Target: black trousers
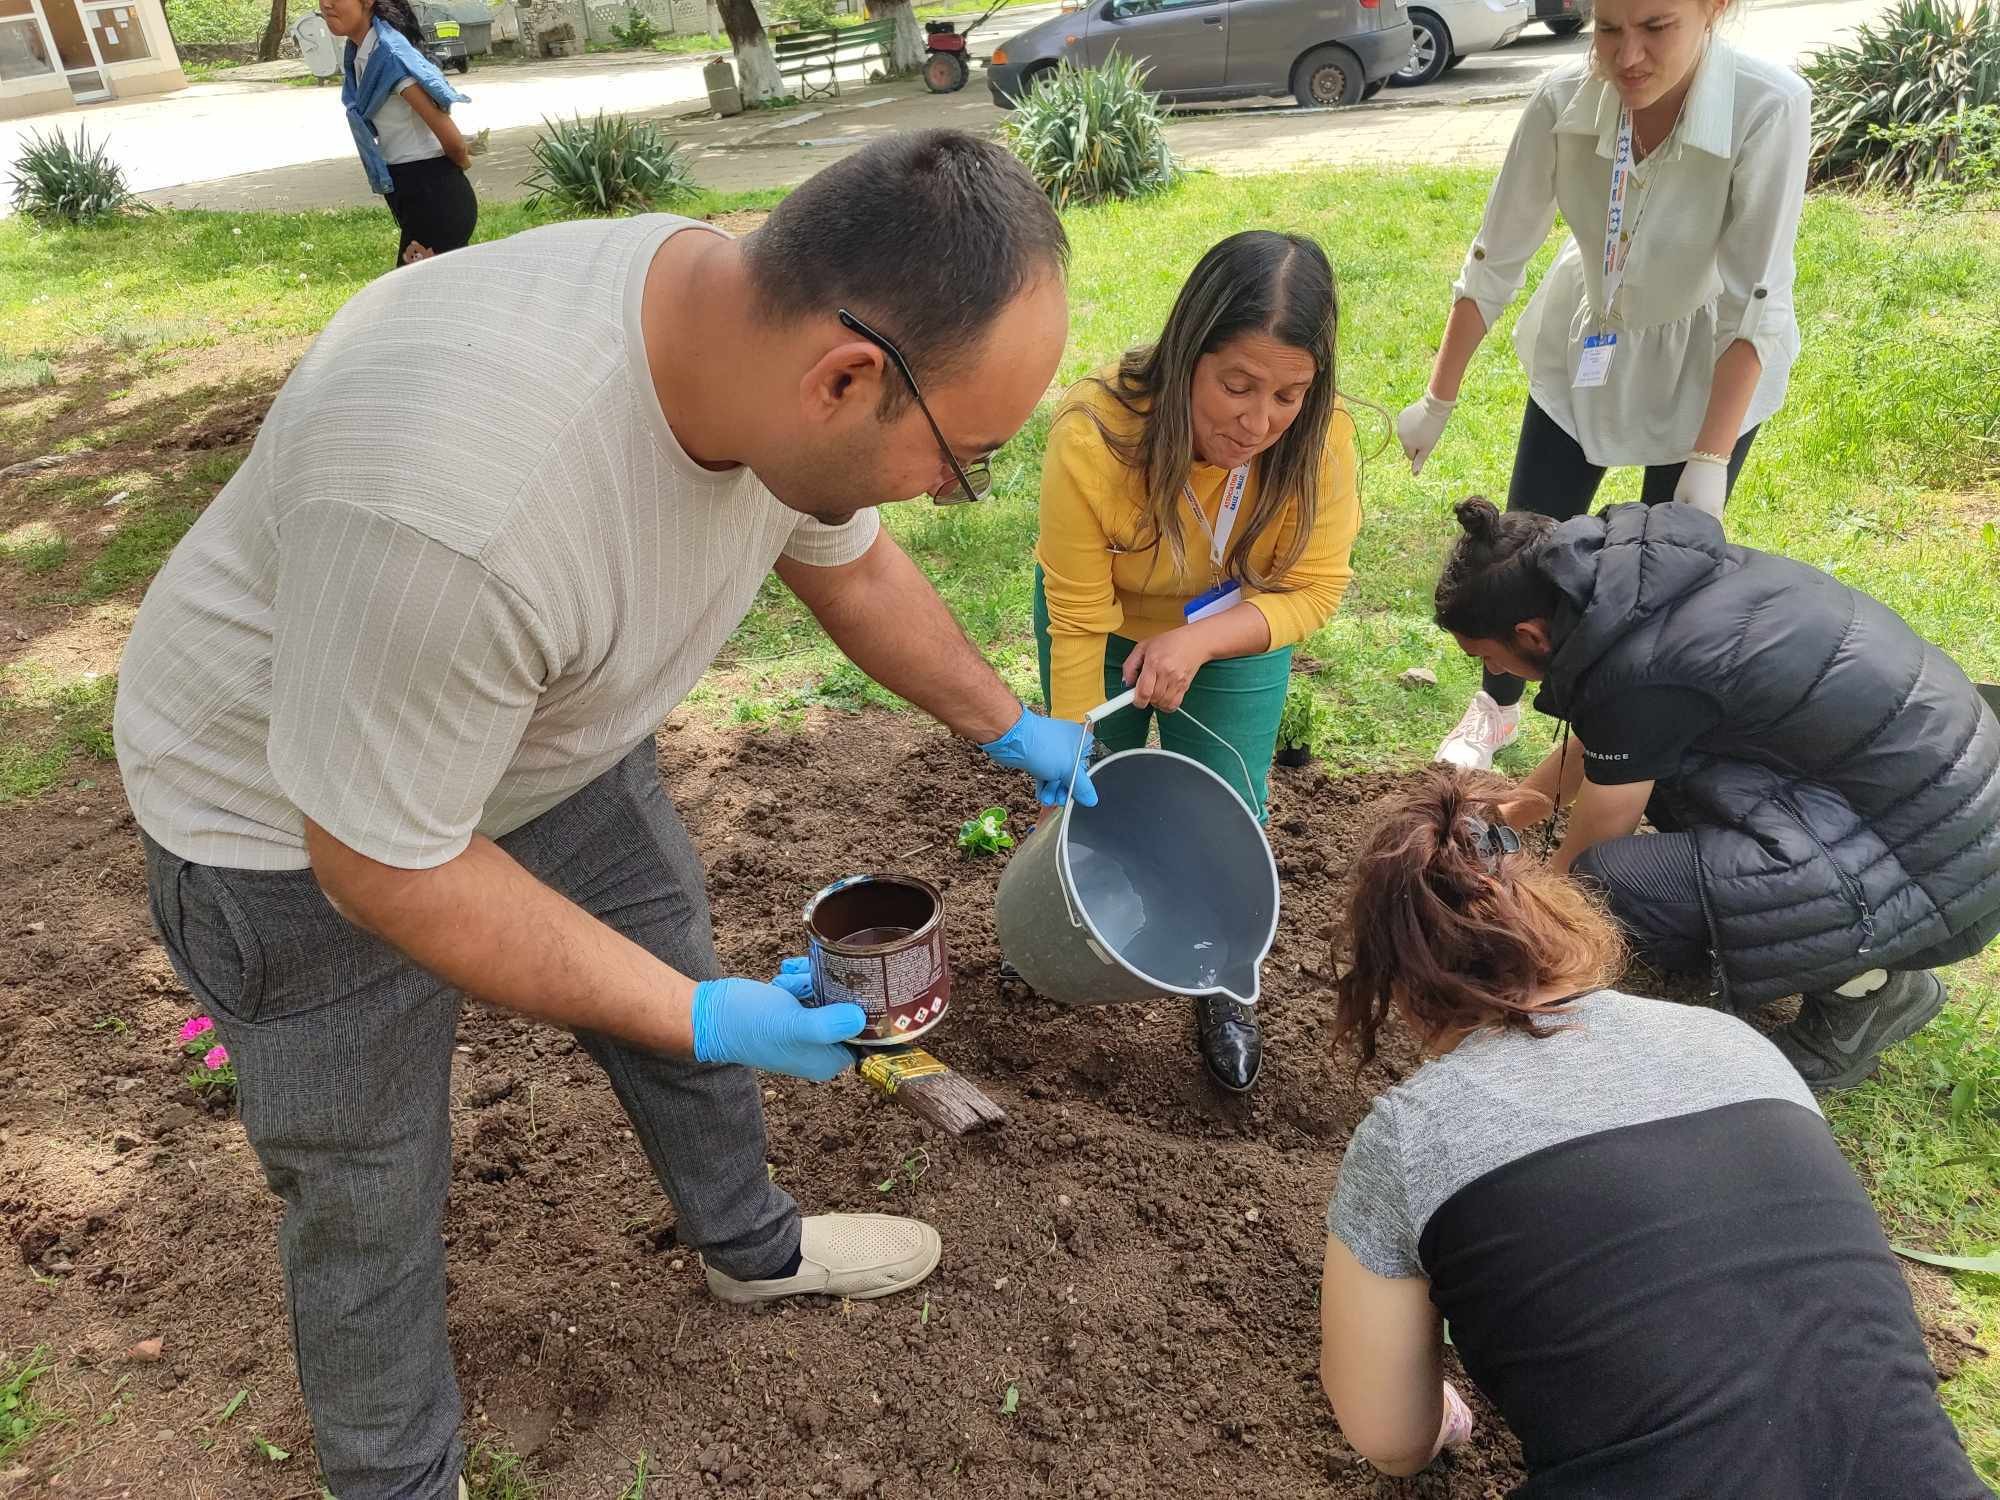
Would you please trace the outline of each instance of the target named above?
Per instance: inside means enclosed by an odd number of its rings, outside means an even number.
[[[1588,511],[1607,469],[1589,462],[1580,445],[1530,398],[1519,437],[1506,508],[1510,511],[1526,510],[1565,521]],[[1649,505],[1671,502],[1685,464],[1677,463],[1646,466],[1640,500]],[[1503,707],[1520,702],[1525,686],[1520,678],[1486,673],[1483,688]],[[1754,427],[1741,436],[1732,451],[1727,469],[1727,488],[1732,490],[1758,430]]]
[[[477,224],[478,203],[468,175],[449,159],[441,156],[414,162],[388,165],[394,187],[385,200],[401,231],[395,264],[400,265],[412,242],[439,254],[467,246]]]

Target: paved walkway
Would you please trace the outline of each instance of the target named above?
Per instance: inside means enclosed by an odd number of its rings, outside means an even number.
[[[17,120],[0,120],[0,165],[15,160],[25,136],[54,129],[72,137],[80,127],[108,145],[135,190],[144,193],[197,180],[232,178],[340,158],[353,159],[353,144],[333,86],[308,87],[289,82],[237,82],[233,73],[170,95],[127,102],[115,101]],[[620,51],[530,63],[477,66],[470,75],[452,79],[472,101],[454,112],[467,133],[490,127],[495,133],[538,126],[543,119],[606,112],[667,117],[707,106],[702,70],[709,56]],[[972,36],[972,54],[982,60],[1003,37],[1056,12],[1054,6],[1010,8]],[[865,65],[842,69],[843,88],[866,85]],[[986,94],[977,77],[962,97]],[[9,211],[0,194],[0,215]]]

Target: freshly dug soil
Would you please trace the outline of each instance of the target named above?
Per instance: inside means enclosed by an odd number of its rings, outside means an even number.
[[[643,1451],[651,1496],[1116,1497],[1498,1497],[1521,1477],[1516,1444],[1485,1408],[1477,1442],[1415,1481],[1382,1481],[1340,1440],[1317,1386],[1317,1282],[1339,1152],[1372,1096],[1414,1064],[1399,1045],[1360,1077],[1328,1054],[1327,941],[1342,869],[1384,779],[1327,780],[1317,767],[1274,773],[1272,835],[1284,882],[1284,924],[1265,973],[1266,1071],[1252,1096],[1229,1098],[1204,1081],[1185,1003],[1069,1012],[999,980],[991,907],[1001,861],[960,857],[955,830],[986,805],[1008,804],[1023,835],[1035,812],[1026,784],[920,720],[870,713],[818,715],[803,734],[719,734],[676,722],[660,735],[663,773],[703,852],[724,964],[760,976],[801,948],[803,901],[832,878],[868,869],[914,872],[945,889],[956,985],[952,1014],[927,1045],[989,1088],[1013,1117],[1002,1132],[958,1141],[934,1136],[850,1077],[822,1087],[774,1077],[766,1090],[772,1171],[809,1208],[916,1213],[944,1234],[944,1265],[921,1292],[875,1303],[798,1302],[749,1313],[714,1303],[602,1075],[565,1034],[477,1009],[463,1023],[454,1111],[457,1159],[449,1214],[451,1330],[467,1407],[466,1441],[525,1454],[547,1500],[624,1495]],[[0,1213],[16,1251],[0,1274],[0,1349],[49,1345],[58,1367],[34,1392],[70,1419],[23,1449],[0,1494],[315,1498],[312,1443],[291,1363],[275,1248],[278,1211],[235,1120],[194,1100],[175,1031],[192,1009],[150,935],[137,840],[114,776],[0,814]],[[249,1447],[253,1432],[292,1456],[276,1463]]]

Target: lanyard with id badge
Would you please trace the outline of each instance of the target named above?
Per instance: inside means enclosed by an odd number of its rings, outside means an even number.
[[[1222,567],[1247,485],[1250,469],[1245,465],[1231,471],[1226,480],[1216,523],[1212,527],[1201,509],[1190,485],[1183,487],[1186,503],[1210,541],[1211,564],[1218,570]],[[1223,612],[1241,601],[1241,586],[1236,581],[1225,579],[1222,583],[1188,601],[1184,608],[1185,621],[1190,624]]]
[[[1603,268],[1603,303],[1607,322],[1624,275],[1632,239],[1637,227],[1637,214],[1628,226],[1626,219],[1626,201],[1633,171],[1634,129],[1631,111],[1621,106],[1613,155],[1606,220]],[[1575,389],[1599,388],[1606,383],[1617,351],[1618,334],[1608,329],[1588,335],[1584,339],[1573,384]]]

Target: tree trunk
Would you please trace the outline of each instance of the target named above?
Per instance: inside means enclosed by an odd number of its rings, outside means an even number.
[[[890,50],[888,71],[896,76],[911,73],[923,68],[927,55],[924,34],[914,14],[914,7],[910,0],[871,0],[868,9],[870,15],[878,19],[892,19],[896,25]]]
[[[784,96],[784,86],[771,45],[752,0],[717,0],[725,30],[732,45],[741,96],[747,106]]]
[[[279,54],[279,48],[286,31],[288,0],[271,0],[271,7],[268,21],[260,40],[257,52],[257,61],[264,62],[276,60]]]

